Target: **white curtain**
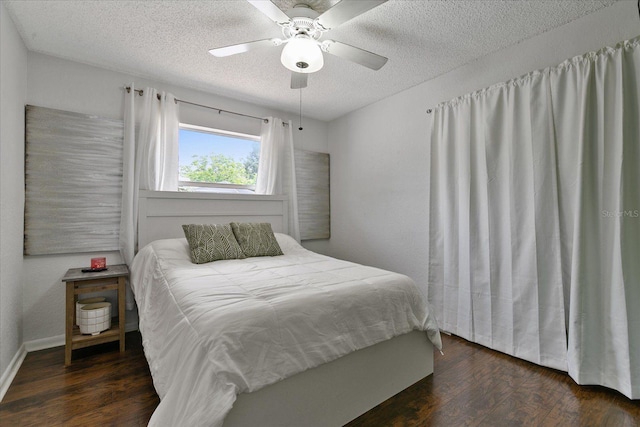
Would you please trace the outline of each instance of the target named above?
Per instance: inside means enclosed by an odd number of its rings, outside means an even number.
[[[285,124],[281,119],[269,117],[263,121],[261,129],[261,143],[260,155],[255,193],[259,194],[286,195],[289,199],[289,234],[300,242],[295,164],[292,129],[291,121]]]
[[[463,98],[435,110],[432,137],[430,247],[430,298],[439,310],[439,320],[443,329],[467,339],[538,364],[566,370],[565,310],[563,300],[557,195],[544,189],[555,187],[555,161],[550,130],[548,78],[545,74],[533,74],[524,79]]]
[[[535,363],[565,370],[580,384],[599,384],[616,389],[631,398],[640,398],[640,254],[640,77],[639,38],[561,64],[460,98],[438,106],[433,113],[431,143],[430,250],[429,293],[444,330]]]
[[[159,93],[154,88],[145,88],[143,91],[139,132],[139,137],[136,143],[136,177],[139,181],[139,189],[163,191],[178,191],[178,142],[179,126],[178,109],[175,97],[171,94],[163,92]]]
[[[137,237],[138,195],[140,189],[167,191],[178,191],[178,137],[179,127],[178,108],[173,95],[150,88],[144,88],[140,97],[131,83],[129,92],[125,91],[124,116],[123,173],[122,206],[120,229],[120,249],[123,260],[127,265],[131,264],[136,251]],[[133,298],[128,288],[127,295],[127,309],[133,309]]]
[[[640,171],[640,38],[599,52],[567,61],[551,73],[551,90],[554,95],[553,106],[558,158],[561,165],[559,185],[565,252],[562,257],[567,260],[566,283],[570,297],[568,337],[568,372],[580,384],[597,384],[616,389],[630,398],[640,399]]]

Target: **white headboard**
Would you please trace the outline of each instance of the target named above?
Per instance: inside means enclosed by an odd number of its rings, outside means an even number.
[[[216,224],[234,222],[265,222],[272,223],[273,232],[288,233],[288,198],[284,196],[237,194],[194,193],[190,192],[166,192],[141,190],[139,196],[138,233],[138,248],[142,248],[147,244],[155,240],[168,238],[185,237],[182,228],[182,224]]]

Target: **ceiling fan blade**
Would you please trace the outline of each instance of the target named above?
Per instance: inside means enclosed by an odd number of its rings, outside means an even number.
[[[297,89],[306,88],[307,86],[308,73],[302,73],[292,72],[291,75],[291,89]]]
[[[388,0],[343,0],[322,14],[317,18],[317,22],[326,30],[332,29],[349,20],[387,1]]]
[[[273,3],[271,1],[259,0],[246,0],[251,4],[272,20],[278,24],[283,24],[289,22],[290,20],[289,16],[288,16]]]
[[[258,48],[273,46],[277,46],[279,44],[277,39],[264,39],[255,41],[216,48],[210,49],[209,53],[217,57],[224,57],[242,53]]]
[[[378,70],[385,65],[389,58],[387,58],[359,48],[343,43],[331,40],[327,40],[322,43],[322,50],[330,54],[346,59],[364,66],[373,70]]]

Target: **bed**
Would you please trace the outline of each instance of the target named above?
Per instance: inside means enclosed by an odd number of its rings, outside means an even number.
[[[308,251],[285,234],[288,222],[285,199],[277,196],[215,196],[196,194],[142,192],[139,205],[139,252],[132,265],[131,283],[138,307],[144,349],[160,401],[149,425],[276,426],[335,426],[342,425],[433,372],[433,350],[441,345],[437,325],[413,282],[406,276],[331,258]],[[269,221],[284,255],[219,261],[198,265],[190,263],[188,243],[182,235],[182,224]]]

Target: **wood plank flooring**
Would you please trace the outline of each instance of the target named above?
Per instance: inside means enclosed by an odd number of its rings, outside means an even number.
[[[542,367],[483,347],[453,336],[442,335],[445,355],[435,354],[435,373],[400,393],[348,424],[348,427],[377,426],[586,426],[640,427],[640,400],[632,401],[616,391],[596,386],[578,386],[566,373]]]
[[[600,387],[578,386],[564,373],[534,365],[465,341],[459,338],[443,335],[445,355],[435,354],[435,373],[351,422],[348,427],[381,426],[640,426],[640,401],[632,401],[617,392]],[[72,366],[64,368],[64,347],[29,353],[0,406],[0,426],[92,426],[96,425],[145,426],[159,400],[154,390],[146,361],[144,357],[139,332],[127,333],[127,351],[121,355],[115,343],[74,351]]]
[[[126,351],[120,354],[118,342],[108,343],[73,351],[71,366],[64,368],[64,347],[28,353],[21,367],[0,405],[0,426],[95,426],[102,425],[125,426],[146,426],[153,411],[160,401],[153,386],[148,366],[142,350],[141,337],[138,332],[126,333]]]

